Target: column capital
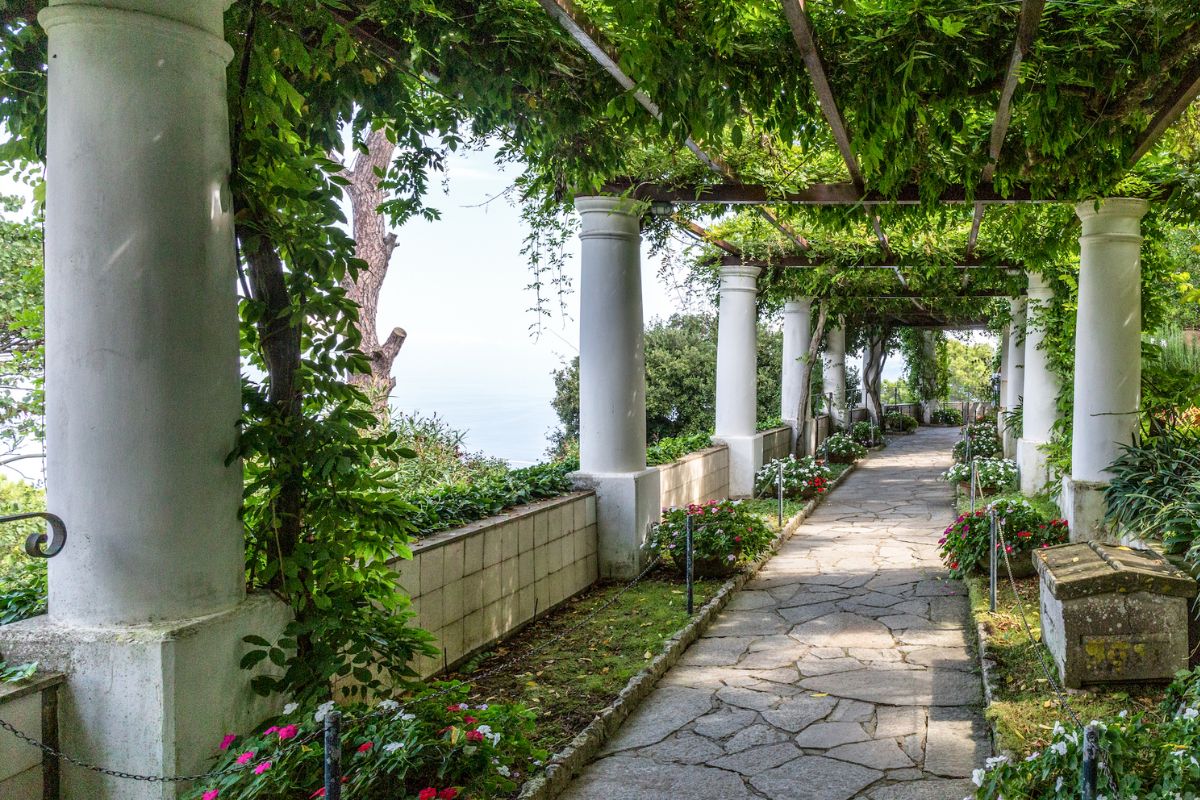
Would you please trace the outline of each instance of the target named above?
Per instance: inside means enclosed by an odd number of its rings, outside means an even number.
[[[580,215],[581,222],[580,239],[605,238],[634,239],[640,237],[640,218],[637,201],[619,196],[605,195],[575,197],[575,206]]]
[[[1106,198],[1078,203],[1075,208],[1076,213],[1082,224],[1084,237],[1104,236],[1109,237],[1136,237],[1140,242],[1140,219],[1149,209],[1149,201],[1139,198]]]
[[[1029,300],[1044,301],[1051,299],[1054,295],[1054,291],[1047,278],[1039,272],[1030,271],[1027,275],[1028,279],[1027,296]]]
[[[813,297],[792,297],[785,301],[784,310],[785,313],[801,313],[810,312],[813,300]]]
[[[747,265],[724,265],[720,267],[721,291],[736,291],[757,292],[757,279],[762,271],[759,267]]]
[[[173,0],[52,0],[49,5],[38,13],[38,22],[48,34],[56,27],[73,24],[98,25],[113,25],[145,29],[154,33],[187,38],[189,34],[200,37],[210,51],[227,64],[233,59],[233,50],[224,40],[224,12],[232,0],[194,0],[184,3]]]

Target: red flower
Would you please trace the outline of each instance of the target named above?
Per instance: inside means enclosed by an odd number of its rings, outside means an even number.
[[[418,792],[418,800],[435,800],[439,791],[432,787],[428,787]]]
[[[369,751],[373,746],[373,742],[367,741],[360,745],[357,749],[357,753],[364,753]]]
[[[437,797],[441,800],[454,800],[458,795],[458,790],[452,787],[448,787],[440,792]]]
[[[471,730],[466,733],[465,737],[467,741],[474,742],[481,742],[484,738],[484,734],[477,730]]]
[[[322,787],[313,792],[310,796],[310,800],[311,798],[326,797],[326,791],[324,787]]]
[[[475,724],[477,721],[477,719],[471,716],[467,715],[468,716],[464,716],[464,720],[463,720],[465,724]]]
[[[958,562],[956,561],[955,561],[950,564],[950,568],[953,570],[957,570],[959,566]]]
[[[1028,538],[1032,536],[1031,532],[1027,531],[1019,531],[1016,535],[1020,538]]]
[[[742,537],[740,536],[735,536],[734,538],[734,542],[739,542],[739,544],[742,540]]]

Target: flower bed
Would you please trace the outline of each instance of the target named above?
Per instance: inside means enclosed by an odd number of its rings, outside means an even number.
[[[773,538],[762,519],[742,508],[739,502],[730,500],[714,501],[703,504],[665,510],[653,544],[663,557],[670,560],[680,572],[686,567],[686,525],[690,518],[692,526],[693,560],[694,575],[720,577],[730,574],[746,561],[753,560],[767,550]]]
[[[953,450],[953,458],[959,463],[967,461],[967,443],[970,442],[971,458],[982,458],[991,457],[1000,452],[1003,446],[995,426],[992,422],[971,423],[966,426],[964,438],[955,444]]]
[[[988,494],[1000,492],[1015,488],[1018,477],[1016,461],[1006,459],[978,458],[974,461],[976,472],[977,488]],[[958,462],[942,475],[942,479],[969,487],[971,471],[971,464]]]
[[[893,411],[885,414],[884,421],[886,430],[908,433],[915,431],[919,426],[918,420],[914,417],[898,411]]]
[[[993,508],[997,510],[1004,535],[1009,561],[1016,575],[1028,575],[1033,573],[1032,559],[1027,555],[1034,550],[1065,542],[1069,539],[1066,520],[1048,517],[1045,513],[1023,498],[999,498],[984,508],[977,509],[974,514],[962,514],[944,530],[939,543],[940,556],[956,577],[987,569],[989,563],[990,535],[988,512]]]
[[[826,492],[833,474],[830,468],[811,457],[796,458],[789,455],[786,459],[778,459],[770,461],[759,470],[755,479],[755,494],[759,497],[775,497],[777,492],[777,484],[782,466],[783,492],[785,498],[810,498]]]
[[[882,433],[876,425],[868,421],[861,421],[853,424],[850,429],[849,434],[852,439],[859,444],[868,447],[883,446],[885,443]]]
[[[819,453],[833,463],[851,463],[866,456],[867,452],[865,447],[855,441],[848,435],[844,433],[836,433],[829,437],[820,445]]]

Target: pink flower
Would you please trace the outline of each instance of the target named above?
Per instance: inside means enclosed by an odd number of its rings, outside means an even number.
[[[223,751],[227,750],[230,746],[236,739],[236,734],[226,734],[222,739],[219,749]]]
[[[323,786],[315,791],[310,795],[310,800],[313,798],[324,797],[326,796],[326,791]]]
[[[205,792],[202,796],[202,800],[216,800],[219,795],[219,789],[212,789]]]
[[[475,724],[478,720],[474,717],[469,715],[465,715],[463,720],[465,724]]]
[[[418,794],[418,800],[434,800],[437,796],[437,789],[432,787],[428,787],[421,790]]]
[[[245,751],[238,756],[235,763],[244,765],[251,761],[255,755],[254,751]]]
[[[298,731],[298,726],[294,724],[290,724],[288,725],[277,729],[278,736],[280,740],[285,740],[296,736]]]
[[[268,770],[272,766],[272,762],[266,761],[256,766],[253,770],[255,774],[261,774]]]
[[[269,735],[278,731],[280,727],[276,726],[272,726],[265,730],[263,735]]]

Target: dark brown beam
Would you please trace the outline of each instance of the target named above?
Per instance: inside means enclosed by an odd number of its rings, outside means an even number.
[[[1129,162],[1130,167],[1136,165],[1153,147],[1170,126],[1179,118],[1191,103],[1200,93],[1200,59],[1196,59],[1191,65],[1161,98],[1156,98],[1156,106],[1160,109],[1139,139]]]
[[[628,181],[612,181],[603,188],[606,193],[623,193],[631,191],[634,197],[641,200],[691,204],[758,205],[767,204],[836,205],[916,205],[922,203],[918,185],[906,185],[893,197],[886,197],[875,191],[862,192],[850,183],[814,184],[800,191],[777,193],[762,185],[737,183],[729,183],[681,187],[673,187],[650,183],[634,184]],[[1044,198],[1034,199],[1026,187],[1015,188],[1010,196],[1003,196],[988,187],[979,187],[970,199],[964,186],[948,187],[937,200],[943,203],[959,204],[973,202],[996,204],[1067,202]]]
[[[699,241],[712,245],[728,253],[732,258],[736,259],[735,263],[742,263],[742,253],[740,249],[712,233],[695,222],[674,216],[672,220]]]
[[[949,295],[940,295],[917,291],[897,291],[886,294],[865,294],[861,295],[852,293],[832,294],[825,296],[845,300],[934,300],[947,300],[981,298],[1007,298],[1025,296],[1025,289],[1015,292],[1011,292],[999,290],[984,290],[969,292],[962,292]]]
[[[838,265],[825,259],[803,255],[780,256],[771,260],[746,259],[738,256],[730,255],[722,257],[721,263],[725,265],[743,264],[762,267],[773,266],[789,268],[815,268],[828,266],[832,263],[845,269],[880,269],[893,270],[898,268],[902,269],[918,265],[907,265],[899,264],[892,260],[849,265]],[[953,264],[944,265],[946,269],[967,270],[993,268],[1006,271],[1024,271],[1023,266],[1011,264],[993,264],[973,259],[962,259]]]
[[[1031,47],[1044,9],[1045,0],[1023,0],[1019,13],[1016,37],[1003,84],[989,142],[989,159],[982,172],[981,184],[988,184],[993,180],[1012,115],[1012,100],[1019,82],[1020,66]],[[967,245],[968,257],[974,252],[985,208],[982,203],[976,203]]]
[[[846,165],[852,184],[861,189],[864,185],[864,180],[851,146],[850,137],[842,114],[836,102],[805,6],[805,0],[783,0],[783,7],[793,34],[794,40],[808,71],[821,109],[832,131],[834,139]]]

